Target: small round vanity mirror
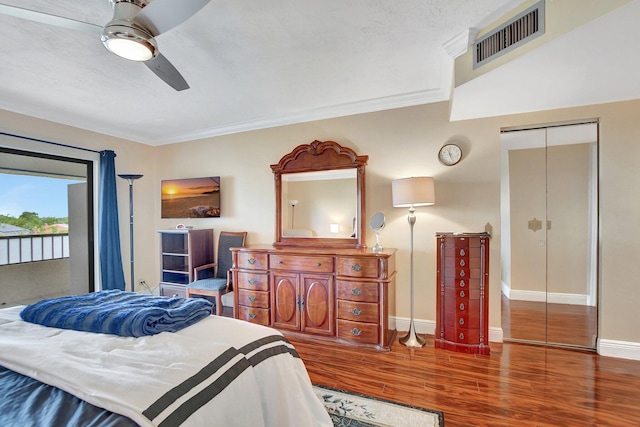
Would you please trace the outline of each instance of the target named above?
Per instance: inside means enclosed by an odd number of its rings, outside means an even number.
[[[385,224],[385,215],[381,212],[376,212],[372,217],[370,221],[370,226],[372,230],[376,232],[376,245],[372,247],[372,251],[376,252],[384,250],[380,243],[380,231],[384,228]]]

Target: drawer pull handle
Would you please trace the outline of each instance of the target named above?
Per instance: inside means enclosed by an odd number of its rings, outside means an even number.
[[[459,308],[462,312],[465,308],[465,307],[464,303],[460,303]]]
[[[250,285],[254,285],[256,282],[256,280],[254,279],[249,279],[248,282]]]
[[[248,298],[249,301],[253,303],[254,301],[255,303],[256,297],[252,295],[251,294]]]
[[[248,261],[248,263],[252,265],[256,263],[256,259],[252,258],[251,257]]]
[[[459,294],[460,296],[461,297],[465,297],[465,293],[462,289]]]
[[[280,263],[280,265],[284,263],[283,260],[279,260],[278,263],[279,265]]]
[[[460,318],[459,320],[459,324],[462,325],[464,325],[465,321],[464,322],[464,318]]]
[[[464,280],[461,280],[460,283],[460,287],[465,287],[465,283]]]
[[[360,295],[362,294],[362,290],[358,288],[352,288],[351,291],[352,294],[355,295]]]
[[[354,271],[358,271],[358,272],[362,270],[362,266],[359,265],[359,264],[355,264],[351,266],[351,269]]]
[[[351,331],[354,336],[360,336],[362,332],[362,331],[357,328],[353,328]]]
[[[465,336],[464,337],[464,333],[460,333],[459,335],[459,339],[462,340],[464,340]]]
[[[466,263],[465,262],[464,260],[460,260],[459,265],[462,267],[464,267]]]
[[[258,316],[255,313],[251,312],[250,314],[249,312],[249,317],[252,319],[254,319]]]
[[[461,249],[459,253],[461,257],[462,256],[465,256],[466,254],[464,250],[465,249]]]
[[[358,307],[354,307],[351,311],[355,316],[359,316],[362,312]]]
[[[322,265],[319,261],[317,264],[316,262],[316,267],[320,267]]]
[[[461,270],[459,274],[461,276],[459,277],[464,277],[466,273],[465,272],[464,270]]]

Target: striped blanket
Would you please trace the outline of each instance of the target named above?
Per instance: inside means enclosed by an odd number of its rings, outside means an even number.
[[[108,290],[91,293],[41,300],[24,308],[20,314],[23,320],[45,326],[89,332],[111,334],[122,336],[137,337],[157,334],[161,332],[175,332],[208,317],[212,312],[212,304],[209,300],[199,299],[167,298],[117,290]]]
[[[60,389],[96,406],[126,417],[142,426],[263,426],[284,427],[291,426],[332,427],[332,422],[322,404],[315,395],[303,363],[292,345],[277,330],[234,319],[212,316],[172,334],[159,334],[137,338],[50,328],[23,321],[18,316],[19,310],[5,309],[0,312],[0,365]],[[35,412],[42,399],[32,402],[31,412]]]

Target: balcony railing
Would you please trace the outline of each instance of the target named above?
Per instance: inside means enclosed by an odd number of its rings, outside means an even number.
[[[56,259],[69,258],[69,234],[42,234],[40,235],[0,236],[0,265],[18,264]]]

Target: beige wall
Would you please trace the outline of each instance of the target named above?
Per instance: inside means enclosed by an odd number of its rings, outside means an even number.
[[[398,248],[397,314],[401,317],[409,317],[409,228],[406,221],[407,210],[391,206],[391,179],[422,175],[436,177],[436,205],[417,209],[415,236],[416,319],[435,320],[435,231],[483,231],[486,223],[493,225],[494,237],[491,242],[490,327],[500,327],[500,128],[599,117],[601,124],[600,146],[601,286],[600,338],[640,343],[640,330],[634,325],[640,291],[632,278],[640,276],[640,264],[633,259],[640,250],[638,215],[640,203],[635,195],[640,185],[637,157],[640,153],[640,124],[636,112],[640,110],[640,100],[596,106],[456,122],[448,122],[448,102],[300,124],[159,147],[149,147],[0,111],[0,125],[3,131],[97,149],[114,149],[118,154],[116,161],[118,173],[141,173],[146,176],[135,183],[136,249],[136,276],[157,283],[159,266],[157,228],[175,226],[176,220],[160,220],[160,179],[220,175],[222,180],[222,218],[183,221],[200,227],[249,231],[248,244],[271,243],[274,238],[274,183],[270,165],[299,144],[331,139],[370,157],[367,169],[367,216],[381,210],[387,217],[387,226],[381,233],[382,246]],[[122,179],[119,184],[120,218],[125,274],[128,278],[128,187]],[[443,167],[437,160],[438,149],[446,142],[456,140],[464,152],[463,161],[454,167]],[[375,235],[371,231],[366,238],[368,246],[375,244]]]

